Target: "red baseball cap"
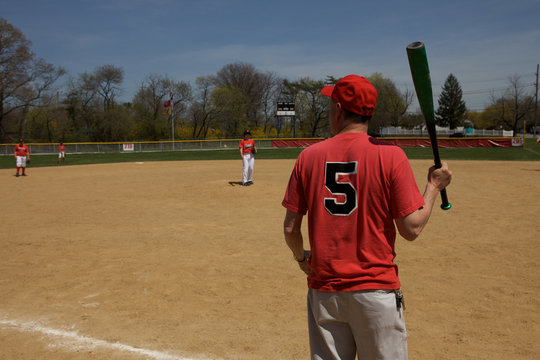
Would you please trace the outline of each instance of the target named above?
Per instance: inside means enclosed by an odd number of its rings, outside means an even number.
[[[372,116],[375,110],[377,97],[377,92],[374,86],[364,77],[356,75],[348,75],[341,79],[334,85],[324,87],[321,91],[322,95],[330,97],[342,105],[343,108],[359,115],[366,116]]]

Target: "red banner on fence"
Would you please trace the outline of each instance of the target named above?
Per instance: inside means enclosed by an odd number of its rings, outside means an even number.
[[[476,138],[472,137],[470,138],[441,138],[437,139],[438,146],[441,148],[453,148],[458,147],[462,148],[475,147],[509,147],[516,146],[520,147],[523,146],[523,139],[519,137],[491,138]],[[431,141],[427,138],[380,138],[382,141],[402,147],[431,147]]]
[[[280,148],[287,147],[293,147],[297,148],[302,147],[307,147],[323,140],[325,140],[321,138],[317,139],[280,139],[272,140],[272,147],[276,147]]]

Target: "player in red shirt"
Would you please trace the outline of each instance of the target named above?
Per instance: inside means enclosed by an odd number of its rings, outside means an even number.
[[[26,172],[25,174],[27,160],[30,161],[30,153],[29,149],[24,143],[23,139],[21,137],[19,144],[15,146],[14,150],[14,154],[16,161],[16,177],[20,177],[20,171],[22,168],[22,176],[26,176]]]
[[[248,130],[244,130],[244,139],[240,143],[239,147],[240,149],[240,153],[243,163],[243,178],[242,185],[248,186],[253,184],[254,160],[254,156],[256,152],[256,149],[254,141],[251,137],[251,132]]]
[[[59,165],[61,161],[63,164],[65,161],[65,145],[63,145],[63,142],[60,142],[58,148],[59,158],[58,156],[58,161]]]
[[[417,237],[427,222],[437,194],[450,183],[451,174],[445,163],[441,169],[429,168],[428,183],[422,197],[406,155],[399,147],[386,144],[367,135],[368,123],[375,110],[377,91],[368,80],[356,75],[349,75],[340,80],[336,85],[323,88],[320,93],[330,98],[329,123],[334,137],[309,147],[300,154],[293,169],[282,205],[288,209],[284,221],[285,239],[300,267],[308,276],[308,319],[312,359],[329,359],[354,360],[356,356],[363,360],[376,359],[399,360],[407,359],[407,337],[403,315],[403,301],[397,267],[393,260],[395,256],[394,246],[397,229],[404,238],[411,241]],[[303,216],[307,213],[310,251],[304,249],[301,227]]]

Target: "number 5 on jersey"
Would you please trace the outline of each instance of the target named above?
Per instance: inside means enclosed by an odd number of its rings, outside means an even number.
[[[353,185],[349,182],[339,182],[338,179],[339,175],[351,175],[357,173],[357,162],[327,162],[325,169],[325,185],[335,198],[324,198],[324,206],[330,214],[337,216],[348,216],[356,209],[358,204],[357,191]],[[337,195],[341,195],[345,197],[345,202],[337,202]]]

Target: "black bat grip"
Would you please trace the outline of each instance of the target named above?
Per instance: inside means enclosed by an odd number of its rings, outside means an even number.
[[[434,156],[435,166],[436,170],[442,167],[438,150],[437,140],[436,137],[434,129],[430,134],[430,139],[432,143],[432,148]],[[451,203],[449,203],[447,195],[446,189],[443,189],[440,191],[442,203],[440,208],[444,210],[448,210],[452,207]]]
[[[442,202],[441,207],[441,209],[445,210],[449,210],[452,206],[448,199],[447,193],[445,188],[440,191],[440,193]],[[440,162],[440,160],[439,159],[437,164],[437,161],[435,167],[437,169],[443,166],[442,165]]]
[[[442,189],[440,193],[441,195],[442,202],[441,207],[441,209],[445,210],[449,210],[450,209],[452,205],[449,203],[447,195],[446,189]]]

